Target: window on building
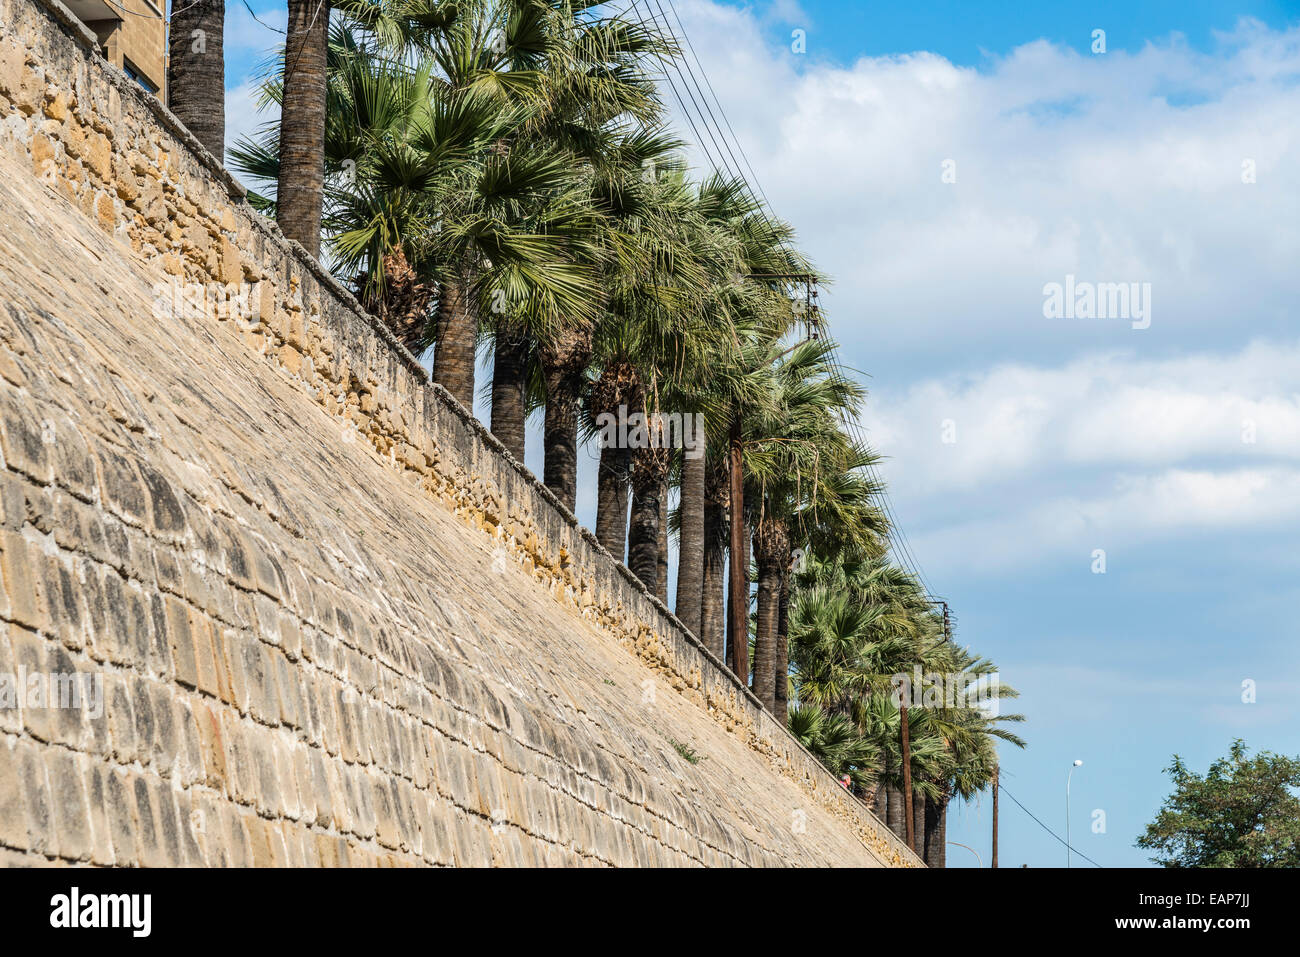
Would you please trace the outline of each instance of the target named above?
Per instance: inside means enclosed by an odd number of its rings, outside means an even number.
[[[124,58],[123,65],[123,69],[127,76],[133,80],[150,93],[156,95],[158,92],[158,87],[147,79],[147,77],[128,59]]]

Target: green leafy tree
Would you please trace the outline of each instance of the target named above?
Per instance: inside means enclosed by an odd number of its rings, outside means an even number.
[[[1165,867],[1228,867],[1247,868],[1300,866],[1300,766],[1300,759],[1263,752],[1250,759],[1244,741],[1236,739],[1227,757],[1214,761],[1205,777],[1192,772],[1177,754],[1166,770],[1176,788],[1135,846],[1155,853],[1151,859]]]

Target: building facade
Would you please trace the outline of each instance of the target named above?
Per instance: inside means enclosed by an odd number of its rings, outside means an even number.
[[[165,0],[64,0],[65,5],[99,38],[102,52],[108,62],[121,69],[142,86],[166,102],[166,55],[167,49]]]

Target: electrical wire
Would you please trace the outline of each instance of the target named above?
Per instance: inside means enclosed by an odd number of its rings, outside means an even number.
[[[869,477],[881,488],[880,498],[889,524],[897,533],[890,536],[890,543],[895,556],[922,585],[927,592],[934,593],[933,588],[922,572],[900,523],[898,521],[889,496],[887,486],[882,480],[874,464],[867,467]],[[705,79],[705,83],[712,95],[737,147],[745,161],[745,165],[751,175],[748,179],[739,174],[739,165],[729,147],[727,151],[735,165],[735,169],[723,163],[729,174],[742,181],[753,196],[753,187],[757,188],[759,196],[754,197],[756,202],[760,195],[765,208],[771,209],[771,203],[756,176],[745,152],[729,121],[713,87],[689,37],[685,36],[685,31],[672,0],[667,0],[683,36],[688,50]],[[860,423],[855,419],[845,421],[853,437],[860,444],[867,445]],[[845,371],[836,353],[831,353],[832,368],[840,375],[844,375]],[[717,122],[711,107],[707,107],[707,97],[706,106],[710,117],[724,143],[726,138]],[[704,119],[704,114],[688,88],[687,93],[705,125],[709,122]],[[704,92],[700,90],[698,81],[694,79],[694,71],[690,66],[690,62],[685,63],[700,96],[704,99]],[[666,32],[676,39],[676,35],[667,22],[667,15],[664,13],[663,24]],[[637,13],[638,19],[645,25],[639,11],[634,10],[640,0],[635,0],[628,9]],[[649,2],[646,7],[658,29],[660,22],[649,9]],[[658,0],[654,0],[662,13],[663,9]],[[674,94],[680,102],[680,96],[674,88]],[[680,79],[682,77],[681,71],[677,70]],[[784,239],[780,242],[785,245]]]
[[[667,83],[683,114],[695,135],[695,141],[712,167],[716,170],[723,164],[715,160],[697,126],[691,112],[687,109],[677,86],[668,74],[668,65],[663,54],[656,50],[655,56],[659,63],[661,76]],[[641,27],[648,27],[643,16],[636,8],[640,0],[633,0],[630,6],[623,11],[624,15],[634,12]],[[685,85],[684,79],[679,68],[674,61],[668,61],[673,63],[673,68]],[[693,97],[692,102],[703,123],[703,113],[699,108]],[[715,150],[717,146],[710,131],[710,140],[714,142]],[[688,88],[687,95],[691,96]]]
[[[109,5],[116,8],[122,13],[144,19],[155,20],[167,20],[168,16],[164,13],[150,14],[139,13],[128,9],[118,0],[105,0]],[[193,1],[178,10],[174,10],[172,14],[183,12],[191,7],[195,6],[204,0],[191,0]]]
[[[664,68],[663,76],[696,135],[697,142],[715,170],[721,168],[745,185],[757,203],[761,197],[763,208],[770,210],[772,205],[761,185],[689,37],[672,0],[667,0],[690,57],[694,60],[741,158],[749,177],[740,174],[741,163],[733,152],[688,59],[682,58],[694,88],[705,101],[705,109],[701,108],[688,85],[685,91],[705,127],[719,160],[714,160],[683,100],[681,94]],[[887,486],[873,463],[866,468],[869,477],[880,489],[879,498],[892,532],[889,537],[890,547],[898,561],[916,578],[928,594],[934,595],[935,590],[922,571],[895,511]],[[855,418],[844,420],[854,440],[866,448],[867,444],[860,422]],[[662,16],[662,28],[670,37],[677,37],[659,0],[653,0]],[[641,11],[637,9],[642,0],[634,0],[623,13],[634,13],[643,27],[647,25]],[[836,350],[830,355],[832,367],[839,375],[846,375]],[[661,20],[646,1],[646,11],[658,31],[661,26]],[[731,159],[731,164],[727,163],[713,133],[715,127],[723,143],[727,145],[726,153]],[[687,79],[674,62],[674,70],[685,87]],[[786,245],[784,238],[778,241]]]
[[[1000,793],[1005,793],[1011,800],[1060,843],[1068,848],[1072,853],[1076,854],[1096,867],[1105,869],[1101,865],[1070,845],[1043,822],[1011,794],[1004,784],[999,784],[998,789]]]
[[[248,0],[242,0],[243,3],[251,17],[258,23],[264,27],[274,32],[287,36],[287,32],[271,25],[260,19],[252,9]]]

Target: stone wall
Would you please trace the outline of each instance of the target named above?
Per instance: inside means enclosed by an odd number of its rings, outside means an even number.
[[[103,701],[62,709],[31,699],[0,709],[0,862],[122,864],[822,864],[914,866],[920,862],[781,728],[742,685],[521,466],[308,256],[244,203],[242,190],[159,103],[90,51],[93,42],[56,2],[0,0],[0,454],[0,675],[79,675],[102,682]],[[186,283],[221,300],[186,302]]]

